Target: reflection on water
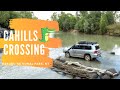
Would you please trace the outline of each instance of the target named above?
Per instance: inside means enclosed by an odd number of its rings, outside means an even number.
[[[81,34],[75,33],[63,32],[59,33],[61,34],[57,34],[54,36],[61,38],[62,39],[62,43],[63,47],[70,46],[78,42],[79,41],[83,40],[92,41],[98,42],[100,45],[101,49],[106,50],[110,50],[115,46],[113,45],[117,44],[119,48],[120,44],[120,37],[106,36],[105,34],[104,36],[100,35],[91,35]]]

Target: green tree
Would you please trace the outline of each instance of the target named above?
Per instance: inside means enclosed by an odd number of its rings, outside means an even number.
[[[107,31],[106,25],[107,26],[108,25],[108,21],[106,16],[107,15],[103,13],[101,16],[100,25],[100,30],[101,34],[105,34]]]
[[[100,29],[99,24],[101,16],[101,12],[99,11],[88,11],[90,12],[86,11],[80,11],[80,18],[78,22],[76,22],[75,29],[79,30],[80,32],[84,32],[89,34],[93,34],[98,32],[96,31]]]
[[[84,33],[90,33],[91,31],[90,23],[87,21],[89,20],[85,20],[84,25]]]
[[[87,11],[79,11],[79,15],[77,11],[77,21],[74,27],[74,29],[81,31],[79,32],[84,32],[84,23],[86,19],[87,13],[88,15]]]
[[[106,15],[108,21],[108,25],[114,24],[115,20],[114,19],[114,15],[113,11],[108,11],[107,10]]]
[[[84,26],[85,18],[83,17],[81,17],[79,21],[78,19],[78,21],[75,25],[75,29],[79,30],[80,32],[84,32]]]
[[[27,11],[0,11],[0,26],[6,28],[8,28],[9,22],[10,19],[17,18],[29,18],[38,19],[34,16],[33,12]]]
[[[80,11],[80,15],[86,17],[88,15],[88,11]]]
[[[78,10],[77,12],[76,10],[76,14],[74,15],[76,15],[76,19],[79,20],[80,15]]]
[[[10,11],[0,11],[0,25],[1,27],[5,27],[8,26],[8,22],[10,17],[9,12]]]
[[[33,12],[27,11],[20,11],[19,13],[18,11],[20,18],[32,18],[33,14]]]
[[[97,29],[98,31],[100,29],[99,22],[100,24],[101,12],[99,11],[90,11],[88,16],[87,17],[89,24],[90,22],[90,27],[91,31],[90,29],[91,32],[88,33],[92,34],[97,33]]]
[[[65,14],[67,13],[61,12],[62,13],[58,15],[58,19],[57,20],[59,24],[60,30],[64,31],[68,31],[72,29],[74,29],[74,27],[76,23],[76,17],[73,15],[69,13]],[[53,18],[53,16],[55,21],[57,15],[53,14],[51,17],[52,20]]]
[[[61,12],[61,14],[53,13],[53,15],[51,17],[52,20],[54,20],[58,21],[60,29],[60,30],[64,31],[68,31],[72,29],[75,29],[79,31],[80,32],[86,33],[89,34],[104,34],[108,31],[107,30],[106,26],[115,23],[115,21],[118,17],[119,18],[119,14],[116,18],[117,12],[115,11],[77,11],[75,16],[69,13],[67,15],[65,12]]]
[[[54,12],[51,17],[52,20],[57,21],[58,19],[58,17],[57,12]]]

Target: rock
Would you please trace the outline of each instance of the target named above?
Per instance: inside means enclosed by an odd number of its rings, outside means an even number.
[[[120,79],[120,72],[119,70],[118,75],[113,79]]]
[[[90,79],[97,79],[98,77],[98,76],[97,72],[93,72],[95,73],[89,73],[88,75]]]
[[[82,65],[78,62],[73,62],[71,65],[78,67],[82,67]]]
[[[89,78],[81,77],[81,79],[87,79]]]
[[[115,52],[111,52],[109,53],[115,55]]]
[[[65,75],[68,77],[72,79],[74,77],[71,75]]]
[[[65,58],[63,57],[61,57],[60,60],[61,62],[65,62]]]
[[[65,70],[63,71],[64,75],[69,74],[71,74]]]
[[[72,79],[82,79],[79,77],[75,77]]]
[[[101,79],[99,75],[96,79]]]
[[[120,71],[119,70],[118,75],[120,75]]]
[[[114,74],[118,72],[113,68],[111,68],[105,71],[109,71]]]
[[[97,72],[97,73],[100,77],[102,73],[101,72]]]
[[[64,70],[65,68],[64,69],[64,64],[61,62],[57,60],[56,60],[54,61],[53,62],[53,67]]]
[[[63,63],[65,62],[65,58],[61,56],[60,56],[55,59]]]
[[[62,72],[56,72],[59,74],[64,75],[64,73]]]
[[[67,75],[67,73],[63,72],[63,76]]]
[[[111,77],[109,75],[105,74],[101,76],[101,79],[111,79]]]
[[[75,62],[69,61],[70,62],[66,61],[67,62],[63,63],[62,62],[58,60],[54,60],[53,64],[53,68],[54,67],[59,69],[52,69],[59,73],[63,75],[65,75],[72,78],[80,77],[82,80],[83,78],[90,79],[110,79],[114,77],[114,73],[116,73],[116,70],[115,69],[111,69],[105,70],[96,68],[88,67],[78,63],[79,62]],[[59,58],[61,58],[60,56]]]
[[[49,68],[52,70],[53,70],[56,68],[54,67]]]
[[[111,78],[115,77],[113,76],[118,76],[120,74],[113,68],[106,70],[106,72],[105,73],[109,75],[110,75]]]
[[[60,60],[61,56],[60,56],[56,58],[56,60]]]
[[[114,74],[113,73],[109,71],[105,71],[104,75],[105,74],[106,74],[112,78],[114,77]]]
[[[56,72],[60,72],[63,71],[56,68],[51,69]]]

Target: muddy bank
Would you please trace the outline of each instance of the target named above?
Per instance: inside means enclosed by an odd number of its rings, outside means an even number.
[[[51,68],[52,70],[58,72],[60,74],[69,76],[74,79],[113,79],[117,76],[120,74],[113,68],[107,69],[108,70],[95,68],[84,66],[86,65],[83,65],[78,62],[66,61],[62,59],[58,59],[58,57],[56,61],[55,59],[53,63],[53,68]]]

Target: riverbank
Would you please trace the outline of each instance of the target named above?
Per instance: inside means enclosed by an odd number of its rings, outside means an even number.
[[[113,68],[107,69],[108,70],[102,69],[101,69],[90,67],[83,65],[78,62],[67,61],[61,57],[58,57],[57,59],[53,61],[53,68],[51,68],[52,70],[57,72],[63,75],[68,75],[66,76],[70,75],[72,77],[70,78],[77,79],[113,79],[120,74]]]
[[[85,59],[79,58],[72,58],[74,57],[69,58],[65,58],[65,56],[63,52],[63,49],[64,47],[56,49],[50,49],[50,57],[54,59],[55,61],[57,57],[61,56],[61,61],[62,59],[64,63],[64,60],[68,62],[73,62],[77,63],[76,62],[81,64],[82,65],[86,66],[87,67],[96,68],[101,70],[105,70],[114,69],[118,72],[120,71],[120,55],[114,55],[110,54],[110,51],[103,51],[102,49],[101,53],[102,51],[102,57],[95,59],[97,60],[87,61],[83,60]],[[57,68],[53,67],[55,68],[52,68],[52,70],[59,74],[61,74],[61,75],[69,77],[73,79],[80,78],[78,79],[83,78],[84,80],[84,77],[79,77],[72,75],[67,72],[65,71],[67,70]],[[117,79],[120,79],[120,75],[116,77],[113,78]],[[95,75],[93,72],[93,76]],[[67,68],[68,70],[70,69],[68,68]],[[105,76],[106,78],[106,75]]]
[[[105,34],[104,35],[112,36],[119,37],[120,37],[120,30],[116,29],[118,30],[106,30],[109,31]],[[87,33],[80,32],[79,30],[78,30],[70,30],[66,32],[74,33],[85,34]],[[93,34],[86,34],[89,35],[102,35],[100,34],[95,33]]]

